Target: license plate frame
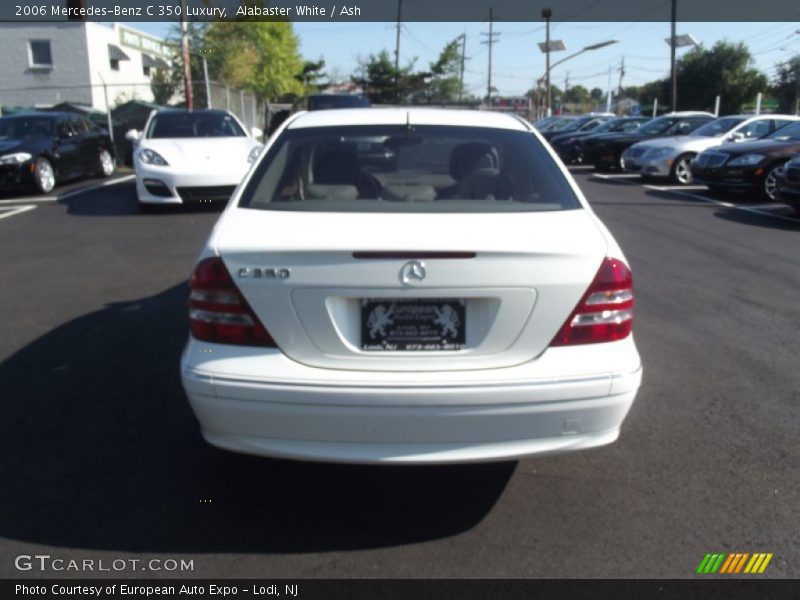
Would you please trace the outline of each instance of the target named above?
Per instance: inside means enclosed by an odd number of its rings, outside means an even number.
[[[417,352],[458,351],[466,348],[466,300],[462,298],[417,298],[360,298],[360,325],[361,329],[360,350],[368,352]]]

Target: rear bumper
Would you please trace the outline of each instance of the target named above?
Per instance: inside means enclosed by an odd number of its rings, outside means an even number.
[[[183,357],[182,383],[207,441],[216,446],[244,453],[308,460],[365,463],[440,463],[502,460],[595,447],[613,442],[639,388],[642,370],[632,341],[613,344],[626,344],[627,371],[572,377],[518,379],[527,366],[491,370],[496,381],[476,381],[474,372],[464,372],[462,384],[449,373],[450,381],[435,383],[436,374],[388,373],[368,373],[332,371],[294,364],[289,372],[280,366],[289,360],[278,351],[267,352],[262,360],[267,369],[276,368],[274,380],[205,371],[191,364],[198,343],[191,341]],[[298,371],[307,371],[308,377],[297,377]]]

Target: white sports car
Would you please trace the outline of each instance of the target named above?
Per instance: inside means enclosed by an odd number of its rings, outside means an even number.
[[[391,108],[323,111],[296,114],[281,126],[221,216],[198,259],[190,284],[190,337],[180,364],[183,385],[208,443],[228,450],[278,457],[342,462],[435,463],[497,460],[596,447],[615,441],[640,384],[642,368],[632,335],[633,279],[621,250],[585,200],[575,182],[529,123],[509,115],[478,111]]]
[[[155,205],[222,202],[227,201],[264,146],[248,133],[236,117],[227,111],[210,109],[197,110],[173,109],[154,110],[141,133],[131,129],[125,136],[135,144],[133,156],[136,175],[136,187],[140,209]]]

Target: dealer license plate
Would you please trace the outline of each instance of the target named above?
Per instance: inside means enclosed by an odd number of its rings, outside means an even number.
[[[464,299],[446,298],[426,298],[408,299],[386,298],[361,299],[361,348],[366,351],[448,351],[464,349],[466,324]]]

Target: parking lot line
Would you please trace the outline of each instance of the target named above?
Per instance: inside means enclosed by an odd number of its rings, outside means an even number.
[[[777,214],[768,211],[784,207],[787,205],[776,203],[758,206],[758,208],[736,204],[711,198],[688,191],[696,188],[705,189],[699,186],[663,186],[643,185],[642,187],[657,191],[661,191],[671,193],[688,197],[727,208],[740,210],[751,213],[774,218],[795,223],[800,223],[800,218]],[[598,174],[596,173],[592,176],[604,179],[620,178],[626,183],[636,186],[636,182],[630,181],[625,181],[625,174]],[[635,177],[639,176],[635,174],[629,174]]]
[[[72,196],[87,192],[107,186],[131,180],[135,178],[135,174],[132,174],[121,177],[107,180],[89,187],[81,188],[67,192],[58,196],[59,201],[63,200]]]
[[[795,223],[800,223],[800,219],[784,215],[779,215],[764,209],[769,207],[763,206],[759,206],[758,208],[731,203],[706,197],[692,192],[671,189],[666,191],[676,194],[696,199],[727,208],[736,209],[751,213],[770,217]],[[769,205],[770,208],[776,208],[776,205]],[[786,205],[777,205],[782,207]]]
[[[0,219],[2,219],[26,212],[37,208],[36,205],[22,205],[24,206],[19,206],[4,208],[0,208]]]
[[[0,200],[0,204],[15,204],[37,202],[55,202],[59,199],[54,196],[42,196],[44,197],[17,198]]]
[[[705,186],[699,185],[663,185],[663,186],[648,184],[644,184],[643,187],[649,189],[660,191],[701,191],[707,189]]]
[[[39,196],[10,198],[0,200],[0,205],[11,204],[20,204],[56,202],[79,194],[97,189],[102,187],[124,182],[128,181],[134,178],[135,174],[131,174],[118,177],[113,179],[109,179],[87,187],[80,187],[70,190],[59,195],[49,196]]]
[[[593,177],[604,179],[631,179],[636,178],[637,180],[640,176],[634,173],[606,173],[608,174],[600,173],[593,173]]]

